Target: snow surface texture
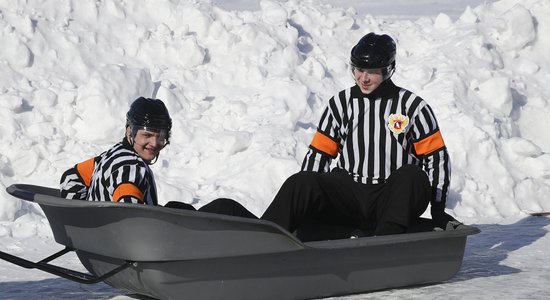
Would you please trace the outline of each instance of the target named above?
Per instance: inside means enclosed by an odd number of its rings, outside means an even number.
[[[49,226],[40,208],[7,195],[5,187],[17,182],[56,187],[62,172],[76,163],[103,152],[123,137],[124,116],[131,102],[139,96],[161,98],[169,107],[174,123],[171,142],[153,168],[156,177],[161,204],[175,199],[199,207],[220,196],[236,199],[257,215],[261,215],[286,177],[298,171],[327,99],[353,82],[347,64],[351,48],[366,32],[389,33],[397,42],[397,70],[393,81],[425,98],[436,113],[453,164],[452,182],[447,211],[458,219],[479,226],[483,233],[470,238],[462,271],[447,284],[419,288],[372,293],[365,297],[471,299],[499,298],[515,299],[550,297],[550,271],[542,252],[550,248],[550,218],[527,218],[527,212],[550,211],[550,139],[545,126],[550,113],[550,62],[548,58],[550,47],[550,2],[543,0],[505,0],[464,8],[473,1],[442,1],[457,15],[437,14],[433,5],[427,13],[402,1],[394,2],[400,10],[388,17],[370,14],[368,8],[392,10],[381,1],[366,1],[354,8],[354,1],[328,1],[340,7],[313,1],[254,1],[255,10],[233,10],[230,4],[201,1],[0,0],[0,143],[0,250],[38,260],[59,249],[52,239]],[[119,298],[124,292],[103,285],[83,286],[39,272],[15,267],[2,261],[0,265],[0,299],[52,298]],[[250,7],[251,1],[233,1],[241,9]],[[76,257],[64,263],[79,268]]]

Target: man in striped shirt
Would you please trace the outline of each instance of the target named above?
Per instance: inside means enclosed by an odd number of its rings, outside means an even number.
[[[61,179],[61,196],[67,198],[94,201],[107,201],[137,203],[152,205],[158,205],[155,180],[152,171],[149,166],[157,160],[161,150],[169,143],[170,133],[172,122],[166,107],[161,100],[141,97],[133,102],[127,114],[125,135],[121,142],[117,143],[113,147],[99,155],[78,164],[64,172]]]
[[[396,44],[390,36],[370,33],[363,37],[351,51],[351,65],[356,84],[352,87],[341,91],[331,98],[321,117],[318,127],[302,165],[302,171],[288,178],[262,217],[272,221],[291,231],[295,230],[308,218],[342,222],[374,235],[404,233],[409,231],[430,203],[432,219],[436,226],[446,228],[448,223],[460,224],[444,211],[450,180],[450,165],[449,156],[432,109],[422,98],[403,88],[396,86],[390,79],[395,69]],[[335,169],[329,170],[333,159],[337,160]]]
[[[157,160],[161,150],[169,144],[172,122],[168,111],[162,100],[140,97],[133,102],[127,114],[125,135],[122,141],[100,155],[77,164],[63,173],[61,180],[61,194],[63,198],[96,201],[110,201],[146,204],[154,206],[158,205],[155,180],[152,171],[149,166]],[[255,218],[255,216],[238,203],[230,199],[222,199],[215,200],[200,208],[200,211]],[[182,202],[170,201],[165,206],[169,207],[194,210],[193,206]]]

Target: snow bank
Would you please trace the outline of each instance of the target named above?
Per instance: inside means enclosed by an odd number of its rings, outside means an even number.
[[[481,218],[500,219],[529,211],[550,210],[550,203],[546,198],[550,191],[550,138],[545,131],[545,121],[549,115],[550,75],[547,51],[550,47],[549,2],[544,0],[504,0],[467,9],[455,22],[447,15],[415,20],[385,20],[368,15],[359,17],[355,11],[306,1],[261,1],[260,11],[226,11],[209,2],[187,1],[0,0],[0,115],[3,120],[0,124],[0,235],[44,234],[44,220],[39,209],[7,195],[4,188],[13,183],[28,183],[56,187],[61,173],[74,164],[105,150],[122,137],[125,113],[130,102],[139,95],[164,99],[174,119],[173,141],[154,166],[161,202],[178,200],[200,206],[217,197],[233,197],[260,216],[284,180],[298,170],[325,103],[332,94],[353,83],[347,65],[349,50],[361,36],[371,31],[387,33],[395,38],[398,45],[396,83],[411,89],[426,99],[436,112],[454,166],[448,211],[458,218],[473,222]]]

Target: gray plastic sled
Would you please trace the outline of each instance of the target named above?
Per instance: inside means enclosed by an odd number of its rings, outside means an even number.
[[[477,228],[465,225],[451,231],[435,231],[349,239],[302,242],[293,235],[272,222],[170,208],[121,203],[80,201],[60,198],[58,190],[38,186],[18,184],[6,188],[10,195],[39,204],[49,221],[55,240],[68,248],[37,263],[30,262],[0,251],[0,258],[27,268],[37,268],[65,278],[85,283],[104,281],[111,286],[162,299],[306,299],[360,293],[377,290],[433,283],[448,280],[459,270],[462,262],[467,236],[480,232]],[[69,251],[75,251],[90,274],[70,270],[50,264],[51,260]]]

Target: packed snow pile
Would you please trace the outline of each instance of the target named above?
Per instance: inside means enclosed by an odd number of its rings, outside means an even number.
[[[261,1],[260,11],[228,11],[206,1],[30,0],[0,0],[0,143],[0,235],[18,235],[47,234],[47,224],[39,208],[9,196],[4,188],[16,182],[56,187],[62,172],[76,163],[100,153],[122,139],[126,112],[131,102],[139,96],[160,98],[169,106],[174,123],[171,142],[154,166],[161,204],[176,199],[199,207],[219,196],[236,199],[257,215],[261,215],[285,179],[298,171],[324,106],[332,95],[353,83],[348,64],[350,49],[365,34],[372,31],[389,34],[397,41],[397,70],[393,78],[397,84],[410,89],[426,99],[435,112],[452,159],[452,181],[448,212],[461,220],[500,219],[533,211],[550,210],[550,138],[545,127],[550,111],[550,62],[547,55],[550,44],[550,2],[543,0],[504,0],[467,9],[456,21],[444,14],[416,20],[388,20],[357,14],[353,8],[340,8],[311,1]]]

